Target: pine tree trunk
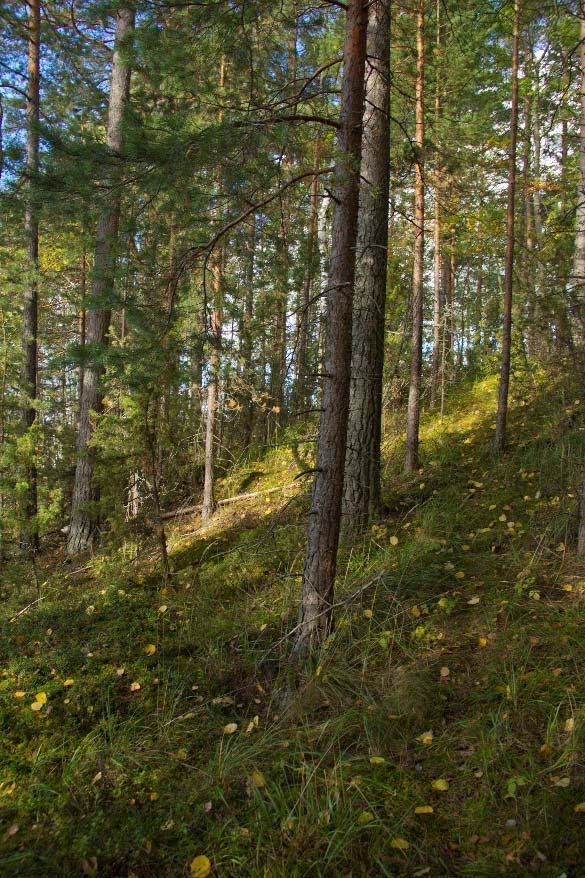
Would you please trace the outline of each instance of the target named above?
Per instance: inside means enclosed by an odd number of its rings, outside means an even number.
[[[253,355],[254,286],[256,231],[256,217],[252,216],[250,223],[250,230],[248,240],[248,261],[245,294],[244,298],[240,337],[241,341],[242,378],[245,402],[244,407],[242,445],[244,450],[248,448],[252,442],[254,423],[254,410],[255,374]]]
[[[311,302],[319,267],[318,226],[319,198],[319,178],[317,174],[319,169],[320,141],[318,137],[315,143],[313,168],[316,172],[311,184],[311,206],[307,245],[307,260],[302,299],[297,320],[297,331],[298,345],[296,362],[295,386],[293,395],[294,405],[298,411],[304,411],[308,403],[307,385],[308,371],[308,352],[309,334],[311,323]]]
[[[437,0],[436,7],[435,84],[435,138],[436,144],[435,167],[434,200],[434,267],[433,290],[433,338],[431,372],[430,407],[435,408],[441,360],[441,340],[442,306],[443,300],[441,283],[442,247],[441,218],[441,181],[442,169],[440,165],[439,142],[439,133],[441,113],[441,81],[440,77],[441,59],[441,0]]]
[[[407,433],[405,471],[412,472],[419,467],[419,438],[420,400],[422,365],[423,309],[424,235],[424,75],[425,71],[424,40],[425,0],[418,0],[417,17],[417,64],[416,87],[416,121],[415,140],[417,151],[415,170],[414,245],[411,367],[407,419]]]
[[[204,481],[201,518],[205,521],[211,518],[215,509],[214,489],[215,475],[215,462],[217,411],[218,407],[223,318],[223,287],[224,247],[223,242],[218,248],[212,268],[213,300],[211,319],[211,352],[208,367],[206,426],[204,460]],[[221,214],[219,203],[222,187],[222,170],[219,163],[215,170],[217,207],[215,209],[215,222],[219,225]],[[219,87],[220,93],[224,90],[226,68],[224,56],[221,57],[219,71]],[[223,110],[219,110],[218,119],[220,124],[223,120]]]
[[[512,50],[512,83],[509,160],[507,203],[507,221],[504,275],[503,323],[502,334],[502,354],[494,450],[498,453],[503,452],[506,440],[506,428],[511,357],[512,302],[514,257],[515,194],[516,176],[516,149],[518,118],[518,69],[520,0],[515,0],[514,7],[513,41]]]
[[[356,275],[353,308],[351,377],[343,506],[345,533],[354,535],[379,513],[381,503],[380,460],[386,285],[388,245],[389,155],[390,31],[390,0],[373,0],[369,6],[361,169],[361,184],[358,219]]]
[[[28,0],[28,58],[27,113],[27,138],[25,232],[28,267],[28,276],[24,297],[23,320],[23,355],[22,389],[24,396],[22,415],[22,425],[25,433],[32,428],[37,418],[36,405],[37,393],[38,345],[38,270],[39,248],[39,211],[36,193],[36,179],[39,169],[40,56],[40,0]],[[37,470],[33,452],[26,471],[27,491],[24,506],[24,519],[21,537],[22,546],[35,552],[38,548],[37,495]]]
[[[201,516],[203,521],[210,519],[215,509],[214,488],[217,411],[218,407],[220,358],[221,354],[223,318],[222,314],[223,296],[223,260],[224,256],[223,247],[220,247],[213,267],[213,305],[211,319],[211,341],[212,347],[208,365],[209,374],[207,387],[206,412],[206,425],[204,463],[204,482],[202,508]]]
[[[585,341],[585,173],[585,1],[581,0],[580,5],[581,27],[580,57],[581,75],[580,104],[579,166],[579,178],[577,199],[573,274],[571,280],[573,307],[576,314],[575,333],[575,339],[581,347]]]
[[[123,117],[129,94],[130,68],[125,57],[125,48],[134,26],[134,9],[122,8],[117,12],[115,45],[112,66],[106,137],[106,146],[111,156],[111,166],[103,175],[108,194],[98,216],[92,283],[92,307],[86,309],[86,342],[95,352],[105,345],[110,324],[120,209],[121,160]],[[94,480],[94,453],[89,444],[94,430],[91,412],[99,412],[102,404],[101,382],[103,367],[99,359],[86,363],[80,403],[79,425],[77,439],[77,459],[73,491],[71,521],[67,547],[68,554],[76,554],[92,547],[97,524],[96,504],[99,496]]]
[[[340,103],[340,122],[334,184],[336,196],[334,205],[330,267],[328,287],[322,409],[317,454],[317,464],[313,490],[298,629],[295,651],[301,654],[321,642],[332,629],[334,588],[341,515],[350,383],[352,316],[359,192],[359,183],[367,25],[367,3],[363,0],[348,0],[347,5],[343,73]]]

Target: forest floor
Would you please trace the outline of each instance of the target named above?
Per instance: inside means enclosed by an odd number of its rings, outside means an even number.
[[[169,529],[174,584],[162,590],[155,556],[129,545],[103,552],[77,573],[58,548],[38,561],[39,600],[30,566],[17,564],[3,571],[1,585],[0,875],[165,878],[209,874],[220,876],[524,876],[532,873],[549,878],[585,876],[585,564],[574,557],[577,494],[585,453],[585,402],[567,377],[533,370],[514,374],[509,452],[499,460],[491,454],[496,382],[493,377],[462,385],[450,394],[444,415],[425,414],[422,431],[423,470],[413,478],[402,475],[403,438],[387,423],[384,453],[385,516],[360,542],[341,548],[336,631],[299,685],[290,660],[290,636],[296,622],[308,502],[306,478],[293,488],[224,508],[205,530],[194,517],[180,519]],[[289,483],[306,465],[308,443],[272,449],[233,472],[221,486],[224,496]]]

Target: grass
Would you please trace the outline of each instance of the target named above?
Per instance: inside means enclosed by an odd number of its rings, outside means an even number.
[[[549,878],[585,876],[584,814],[574,810],[585,798],[585,565],[574,555],[576,495],[585,459],[585,403],[563,375],[525,372],[514,375],[509,450],[501,460],[490,453],[496,383],[493,377],[460,386],[449,397],[444,416],[425,414],[422,429],[423,471],[410,478],[401,474],[402,437],[387,433],[384,445],[385,515],[361,541],[340,548],[337,628],[300,685],[291,674],[287,633],[295,626],[308,499],[303,487],[225,508],[204,531],[188,518],[173,524],[169,539],[176,576],[167,592],[160,588],[155,555],[128,545],[98,555],[88,569],[75,573],[56,550],[39,566],[42,600],[17,615],[38,597],[26,565],[8,567],[2,577],[0,796],[0,875],[154,878],[188,875],[191,859],[205,853],[218,876],[520,876],[534,873]],[[223,484],[224,496],[291,482],[299,469],[298,448],[286,445],[240,467]]]

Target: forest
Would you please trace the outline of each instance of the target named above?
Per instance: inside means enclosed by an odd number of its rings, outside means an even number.
[[[15,0],[0,2],[0,876],[80,878],[422,878],[585,877],[585,0]]]

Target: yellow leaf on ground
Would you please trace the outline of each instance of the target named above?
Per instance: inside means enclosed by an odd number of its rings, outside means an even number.
[[[433,743],[433,738],[434,738],[432,730],[424,732],[419,736],[418,736],[416,740],[425,745],[429,745]]]
[[[575,805],[574,810],[575,813],[585,813],[585,802],[578,803],[580,804]]]
[[[371,756],[369,760],[370,764],[375,765],[380,765],[385,763],[386,761],[384,757],[378,756]]]
[[[357,817],[357,821],[358,825],[365,825],[371,822],[375,819],[374,815],[370,812],[366,811],[362,811]]]
[[[207,856],[203,855],[197,855],[192,861],[190,865],[190,874],[191,878],[207,878],[211,873],[211,863]]]
[[[63,686],[66,688],[70,687],[74,684],[74,680],[72,678],[68,678],[63,682]]]
[[[227,723],[223,728],[223,733],[231,735],[237,731],[238,725],[237,723]]]
[[[409,849],[410,845],[406,839],[402,838],[393,838],[390,843],[392,848],[399,850],[405,851]]]
[[[43,704],[37,701],[36,701],[30,704],[30,706],[32,711],[37,712],[38,712],[42,709],[43,705]]]
[[[26,693],[25,691],[19,690],[14,693],[14,697],[18,699],[21,699],[25,697]]]
[[[45,692],[38,692],[35,697],[35,701],[41,704],[42,705],[46,704],[47,700],[47,696]]]
[[[432,782],[431,786],[434,790],[442,792],[449,790],[449,782],[445,779],[439,778]]]
[[[425,805],[423,806],[419,806],[415,808],[415,814],[422,815],[430,814],[434,813],[434,808],[430,805]]]
[[[153,644],[148,644],[144,649],[144,653],[147,655],[152,655],[156,653],[157,649],[155,645]]]
[[[161,614],[164,614],[167,610],[168,609],[167,605],[163,604],[158,608],[158,612]]]
[[[135,681],[130,684],[130,691],[135,692],[135,691],[139,691],[141,689],[141,685],[140,683]]]
[[[389,541],[392,546],[394,546],[398,545],[399,539],[398,541],[398,537],[394,536],[391,536]]]
[[[367,609],[363,611],[363,614],[364,618],[369,619],[367,620],[372,619],[373,615],[373,611],[371,609]]]
[[[488,639],[484,636],[480,636],[478,639],[478,643],[480,647],[485,648],[483,647],[487,647],[488,643]]]
[[[440,674],[441,678],[446,678],[450,676],[450,670],[447,666],[443,666],[440,670]]]

